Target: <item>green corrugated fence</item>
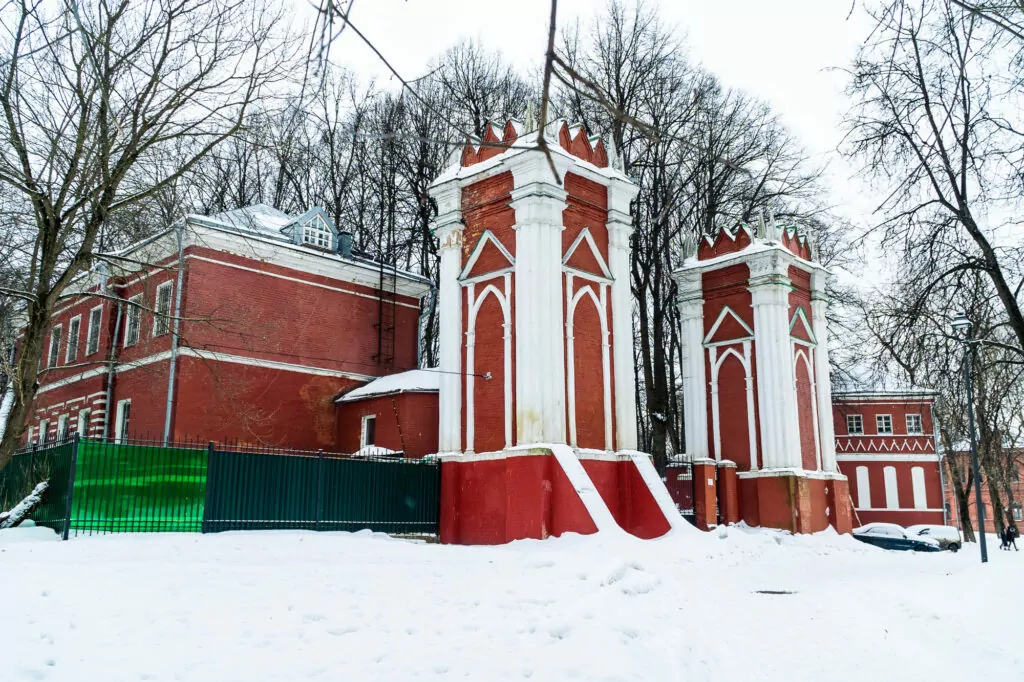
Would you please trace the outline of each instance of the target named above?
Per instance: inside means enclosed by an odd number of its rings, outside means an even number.
[[[36,522],[66,534],[141,532],[208,532],[256,529],[371,530],[396,534],[436,534],[439,514],[440,475],[438,463],[389,457],[370,458],[295,451],[260,451],[242,446],[229,447],[191,443],[166,446],[144,443],[120,443],[76,438],[61,444],[20,452],[0,474],[0,508],[10,508],[44,478],[51,482],[46,502],[32,515]],[[67,519],[69,491],[71,515]]]
[[[207,448],[197,445],[186,447],[170,447],[134,444],[122,444],[82,439],[78,447],[70,530],[76,534],[135,532],[196,532],[202,529],[207,471]]]

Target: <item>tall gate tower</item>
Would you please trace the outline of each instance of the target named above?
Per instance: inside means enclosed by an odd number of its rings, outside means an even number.
[[[510,119],[502,126],[489,125],[481,145],[468,145],[430,188],[439,210],[434,229],[440,244],[440,448],[442,459],[442,542],[494,543],[616,526],[646,538],[660,535],[682,522],[647,456],[637,452],[632,313],[629,273],[630,204],[639,190],[622,172],[610,166],[603,141],[559,120],[538,132]],[[536,147],[542,133],[551,148],[550,159]]]

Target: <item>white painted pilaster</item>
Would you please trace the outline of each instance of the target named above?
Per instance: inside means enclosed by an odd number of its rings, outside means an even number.
[[[516,214],[515,315],[516,333],[516,443],[566,443],[566,400],[561,232],[567,192],[555,182],[545,155],[534,151],[517,157],[510,163],[515,185],[510,203]],[[559,175],[563,178],[569,161],[562,156],[554,156]]]
[[[623,180],[612,179],[608,187],[608,199],[609,269],[613,282],[611,286],[611,304],[612,372],[614,383],[615,420],[616,427],[615,444],[616,450],[635,450],[638,446],[635,391],[634,338],[632,311],[633,304],[630,281],[630,238],[633,228],[629,207],[640,188]]]
[[[702,285],[700,273],[686,273],[677,278],[679,293],[679,306],[682,328],[682,375],[684,398],[685,439],[686,453],[691,460],[708,458],[707,407],[707,389],[703,341],[704,335]]]
[[[758,402],[761,431],[763,468],[800,468],[799,427],[792,352],[789,332],[788,295],[790,288],[787,265],[778,252],[773,250],[765,253],[750,262],[750,287],[754,311],[755,353],[757,364]]]
[[[461,365],[463,324],[462,319],[462,288],[458,280],[462,267],[462,247],[464,226],[461,220],[461,189],[456,181],[432,188],[431,193],[437,202],[439,211],[433,227],[435,233],[439,240],[440,263],[438,301],[439,329],[439,368],[440,372],[439,411],[439,452],[458,452],[462,450],[461,437],[462,376]]]
[[[811,282],[812,294],[811,307],[813,332],[817,341],[814,361],[819,437],[821,452],[822,469],[827,472],[837,472],[834,426],[832,416],[832,404],[828,347],[828,334],[826,313],[827,307],[827,299],[825,290],[827,281],[827,271],[817,270],[812,273]]]

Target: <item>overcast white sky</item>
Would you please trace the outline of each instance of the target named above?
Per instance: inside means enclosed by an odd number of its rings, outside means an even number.
[[[818,161],[829,163],[833,200],[842,214],[862,224],[872,221],[865,213],[875,207],[861,185],[850,182],[850,169],[833,152],[840,139],[840,115],[849,106],[842,92],[846,76],[832,69],[846,67],[869,28],[860,10],[847,20],[852,0],[647,0],[658,8],[665,21],[687,36],[691,59],[704,65],[727,83],[768,101]],[[512,2],[485,3],[478,0],[355,0],[352,20],[376,45],[406,79],[422,75],[432,57],[463,38],[475,38],[501,52],[513,64],[525,70],[539,67],[543,56],[550,0],[516,0]],[[332,49],[333,59],[366,77],[375,76],[383,83],[387,71],[353,33],[342,36]],[[605,0],[559,0],[559,22],[588,21],[604,9]]]

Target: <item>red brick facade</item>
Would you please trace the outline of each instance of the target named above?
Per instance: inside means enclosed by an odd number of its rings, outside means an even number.
[[[841,470],[848,478],[857,521],[860,525],[877,521],[896,523],[905,526],[924,523],[943,524],[947,519],[944,509],[943,479],[934,439],[932,408],[934,396],[926,392],[901,392],[875,393],[855,392],[834,395],[833,412],[837,458]]]
[[[393,353],[378,355],[378,322],[381,303],[372,262],[288,243],[273,235],[240,234],[214,219],[191,219],[186,224],[176,375],[171,392],[170,439],[226,439],[303,449],[339,449],[341,442],[334,397],[377,376],[416,367],[420,299],[430,285],[400,273],[395,288]],[[119,437],[119,407],[130,401],[128,424],[121,431],[133,438],[162,440],[168,407],[172,335],[171,320],[153,315],[159,304],[173,314],[178,272],[173,231],[140,248],[138,260],[154,259],[163,267],[115,273],[105,281],[97,275],[79,285],[85,291],[99,293],[99,285],[109,287],[102,296],[83,296],[56,311],[52,326],[62,328],[57,363],[51,368],[46,357],[29,436],[38,440],[42,420],[49,420],[47,437],[55,438],[60,415],[66,415],[74,432],[80,411],[91,410],[83,435]],[[100,311],[99,334],[90,342],[90,313],[95,308]],[[68,335],[74,317],[80,317],[77,353]],[[116,299],[137,301],[143,308],[122,303],[120,316]]]

